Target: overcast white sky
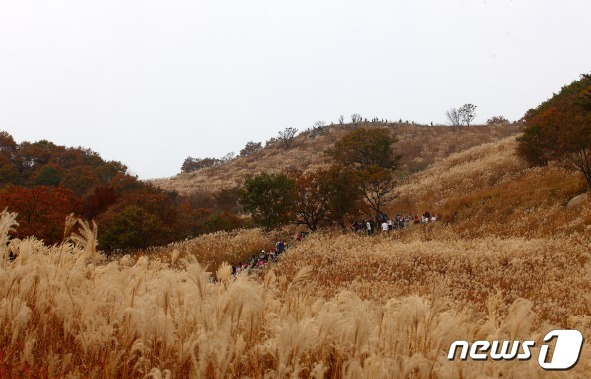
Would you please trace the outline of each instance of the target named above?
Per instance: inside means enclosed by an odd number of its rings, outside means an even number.
[[[591,0],[516,0],[296,1],[221,0],[205,1],[134,1],[112,0],[82,1],[47,1],[1,0],[0,5],[0,128],[12,134],[17,141],[47,139],[59,144],[90,147],[105,158],[123,161],[141,179],[175,175],[186,156],[221,156],[231,151],[238,152],[247,140],[264,141],[285,127],[308,128],[317,120],[335,121],[340,114],[359,113],[363,116],[442,123],[446,109],[469,102],[478,105],[478,122],[500,113],[513,121],[584,72],[591,72],[590,24]]]

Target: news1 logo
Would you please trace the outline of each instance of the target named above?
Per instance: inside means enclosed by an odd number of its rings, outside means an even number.
[[[489,356],[493,360],[529,360],[532,356],[530,349],[535,346],[535,341],[503,341],[502,343],[499,341],[476,341],[470,345],[467,341],[456,341],[451,344],[448,356],[448,360],[454,360],[456,356],[456,351],[460,351],[459,356],[461,360],[467,360],[469,356],[473,360],[487,360]],[[543,341],[547,343],[556,338],[555,346],[550,361],[548,361],[550,348],[549,344],[541,344],[538,358],[538,362],[541,367],[546,370],[567,370],[575,366],[579,359],[584,339],[581,333],[577,330],[552,330],[544,337]]]

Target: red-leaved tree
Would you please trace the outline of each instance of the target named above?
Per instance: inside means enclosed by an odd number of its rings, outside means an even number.
[[[39,186],[27,188],[12,186],[4,193],[0,194],[0,208],[6,208],[10,211],[17,212],[19,225],[16,236],[20,238],[31,236],[33,235],[49,244],[59,243],[63,240],[64,223],[67,216],[71,213],[80,214],[82,207],[80,201],[72,191],[62,187]]]

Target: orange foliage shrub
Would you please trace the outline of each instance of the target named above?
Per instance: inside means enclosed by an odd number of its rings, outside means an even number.
[[[19,213],[17,220],[19,222],[18,237],[25,237],[34,235],[43,240],[48,244],[53,244],[63,241],[63,229],[64,221],[70,213],[75,213],[80,214],[82,210],[82,203],[71,190],[60,187],[55,187],[39,186],[28,189],[21,187],[12,186],[5,192],[0,195],[0,208],[6,208],[10,211]]]

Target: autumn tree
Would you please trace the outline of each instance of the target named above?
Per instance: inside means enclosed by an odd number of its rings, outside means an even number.
[[[164,191],[147,184],[142,184],[140,188],[123,193],[116,201],[98,216],[98,223],[103,231],[99,236],[99,242],[105,249],[141,249],[151,246],[161,245],[187,237],[182,230],[178,229],[179,211],[177,194]],[[104,195],[108,199],[108,193]]]
[[[65,217],[72,213],[90,219],[96,219],[101,227],[99,238],[103,250],[138,248],[163,244],[220,228],[228,228],[243,225],[243,221],[229,212],[239,211],[236,193],[220,193],[214,199],[211,195],[205,209],[193,206],[191,199],[183,197],[177,193],[161,190],[128,174],[126,166],[119,162],[103,160],[98,153],[86,148],[70,148],[58,145],[46,140],[16,143],[10,134],[0,131],[0,206],[8,207],[19,214],[19,236],[35,235],[49,243],[61,241]],[[221,164],[234,158],[234,154],[230,153],[220,159],[211,158],[199,159],[189,158],[187,170]]]
[[[261,142],[258,142],[248,141],[245,146],[240,152],[240,156],[249,156],[251,155],[262,147],[262,146]]]
[[[94,187],[92,192],[86,199],[84,206],[84,214],[87,218],[92,219],[96,218],[103,212],[116,202],[119,197],[114,189],[111,185],[98,185]]]
[[[486,123],[489,125],[495,125],[504,124],[508,124],[509,122],[510,121],[503,116],[501,115],[498,116],[494,116],[488,119]]]
[[[347,218],[356,216],[362,207],[361,201],[363,194],[357,181],[359,180],[355,170],[337,165],[334,165],[328,169],[320,171],[318,174],[323,183],[321,189],[326,192],[327,202],[327,217],[333,222],[344,230],[346,228],[345,223]]]
[[[19,237],[35,236],[40,239],[42,239],[48,244],[53,244],[61,242],[63,238],[64,222],[67,216],[71,213],[80,214],[82,209],[81,202],[72,191],[62,187],[38,186],[31,188],[26,188],[15,186],[11,186],[8,190],[0,195],[0,208],[4,209],[6,207],[11,211],[18,213],[17,221],[21,224],[17,230]]]
[[[233,187],[235,188],[226,188],[219,191],[213,194],[213,200],[215,204],[216,209],[222,210],[231,213],[238,213],[242,210],[239,204],[239,188]]]
[[[325,220],[329,209],[329,193],[326,178],[321,171],[305,173],[297,172],[292,173],[292,177],[295,187],[292,206],[293,220],[296,224],[306,225],[310,230],[315,231],[321,222]]]
[[[184,161],[181,167],[181,171],[184,173],[187,173],[214,166],[218,165],[222,162],[216,158],[199,158],[187,157]]]
[[[394,148],[396,140],[390,133],[389,129],[383,128],[360,128],[352,131],[336,142],[333,148],[327,150],[327,154],[336,162],[342,165],[358,168],[376,165],[381,168],[395,170],[399,168],[401,156],[395,153]]]
[[[580,79],[562,88],[560,92],[534,109],[529,110],[524,117],[525,123],[524,134],[518,138],[518,154],[533,165],[545,165],[552,161],[557,161],[565,167],[572,170],[579,171],[584,177],[587,184],[587,189],[591,189],[591,75],[583,75]]]
[[[202,226],[203,232],[207,233],[211,233],[219,231],[227,231],[241,228],[245,226],[245,223],[243,219],[227,211],[223,211],[219,212],[214,212],[204,220]]]
[[[92,168],[87,166],[75,166],[66,172],[63,176],[60,182],[60,185],[71,190],[79,196],[83,197],[90,193],[90,192],[95,186],[100,184],[100,180],[98,176]]]
[[[1,163],[4,164],[11,163],[15,161],[18,146],[13,138],[8,132],[4,131],[0,131],[0,149]]]
[[[383,206],[392,200],[393,191],[398,183],[394,170],[390,169],[382,168],[376,165],[372,165],[356,170],[356,181],[359,185],[364,198],[377,215],[383,210]]]
[[[396,184],[396,172],[400,166],[401,156],[394,151],[395,138],[391,136],[390,131],[384,128],[374,128],[370,129],[363,128],[352,131],[335,143],[334,147],[327,150],[327,154],[338,164],[352,169],[357,178],[355,182],[359,187],[371,208],[377,213],[381,212],[383,205],[390,200],[389,196],[392,192]]]
[[[261,173],[254,176],[248,177],[239,192],[240,203],[246,212],[250,212],[254,221],[258,223],[268,230],[284,225],[290,222],[290,213],[293,202],[294,192],[294,181],[285,174],[277,174]]]
[[[143,249],[148,247],[165,243],[167,233],[167,227],[155,214],[136,204],[127,204],[122,209],[115,211],[113,208],[101,215],[100,224],[103,230],[99,237],[99,241],[101,246],[109,250],[118,249]]]
[[[39,185],[52,186],[64,186],[79,194],[85,194],[95,184],[106,184],[119,173],[126,174],[128,168],[117,161],[104,161],[99,154],[89,149],[80,147],[76,148],[69,148],[55,144],[46,140],[16,144],[13,138],[6,132],[0,131],[0,185],[18,185],[30,187]]]
[[[127,173],[127,166],[118,161],[110,161],[104,162],[104,161],[94,166],[94,170],[99,179],[102,184],[106,184],[112,181],[116,176],[121,174],[123,175]]]

